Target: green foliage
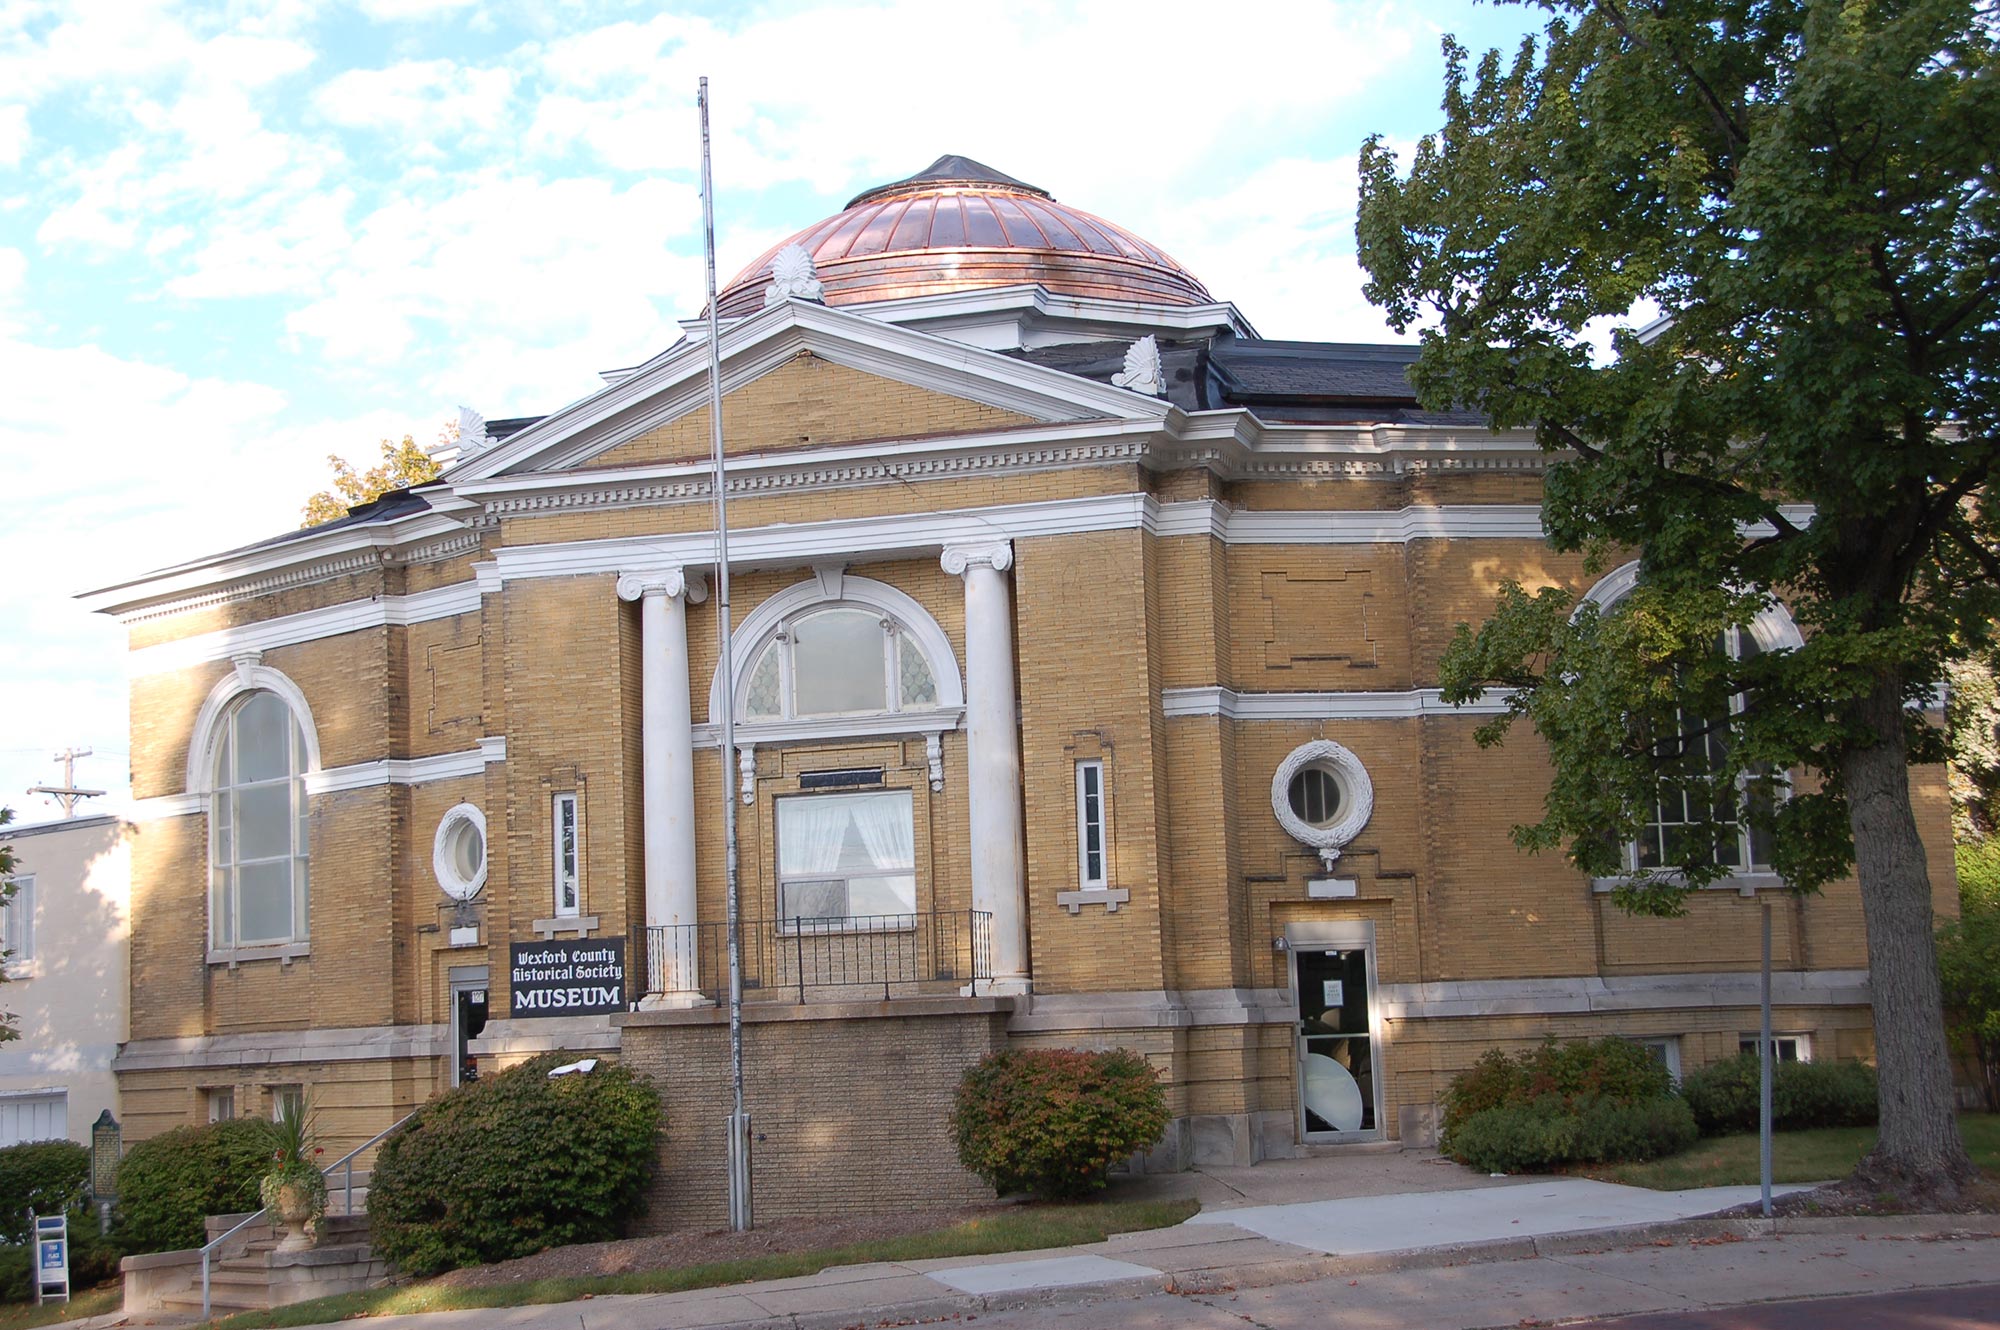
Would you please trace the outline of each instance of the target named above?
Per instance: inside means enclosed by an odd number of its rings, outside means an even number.
[[[394,490],[409,488],[435,480],[443,469],[408,434],[398,443],[385,439],[380,441],[381,462],[362,473],[336,454],[327,457],[335,478],[331,489],[312,494],[304,507],[302,527],[312,527],[344,517],[353,509],[365,505]],[[440,435],[441,443],[456,438],[456,422],[447,425]]]
[[[1867,1125],[1876,1122],[1878,1110],[1877,1078],[1873,1068],[1855,1060],[1817,1063],[1778,1062],[1773,1071],[1773,1123],[1776,1130]],[[1696,1070],[1684,1078],[1680,1089],[1704,1135],[1758,1130],[1760,1073],[1757,1055],[1747,1052]]]
[[[37,1214],[54,1214],[82,1203],[90,1175],[90,1153],[85,1147],[65,1139],[20,1143],[0,1149],[0,1200],[0,1243],[24,1242],[29,1234],[25,1210],[32,1208]]]
[[[2000,832],[2000,659],[1992,652],[1955,661],[1950,667],[1946,717],[1950,749],[1949,778],[1953,808],[1954,834],[1961,842],[1978,841],[1985,845]],[[1992,875],[2000,880],[2000,845],[1993,845]]]
[[[1946,1010],[1953,1029],[1971,1053],[1980,1073],[1982,1092],[1989,1111],[2000,1112],[2000,852],[2000,842],[1989,841],[1978,847],[1960,846],[1959,862],[1962,917],[1941,923],[1938,935],[1938,957]]]
[[[1957,844],[1955,848],[1955,866],[1962,912],[1969,914],[1980,910],[2000,910],[2000,837]]]
[[[1595,1096],[1570,1101],[1554,1094],[1483,1109],[1464,1116],[1451,1137],[1450,1154],[1460,1162],[1491,1173],[1541,1172],[1570,1165],[1635,1162],[1675,1153],[1693,1144],[1700,1134],[1687,1104],[1675,1095],[1666,1094],[1623,1102]]]
[[[382,1146],[371,1177],[369,1208],[375,1249],[409,1273],[422,1274],[524,1256],[555,1246],[609,1240],[622,1236],[640,1209],[656,1162],[663,1110],[651,1084],[620,1064],[601,1060],[593,1072],[550,1079],[548,1072],[566,1057],[551,1053],[450,1091],[427,1104]]]
[[[142,1253],[196,1248],[206,1242],[204,1223],[206,1216],[253,1212],[261,1207],[260,1180],[271,1165],[273,1150],[271,1124],[259,1119],[239,1119],[195,1127],[178,1128],[132,1145],[120,1163],[116,1234],[127,1252]]]
[[[277,1208],[281,1193],[287,1188],[304,1191],[311,1219],[324,1214],[327,1198],[327,1181],[317,1160],[324,1152],[317,1146],[310,1104],[302,1097],[283,1105],[271,1128],[272,1161],[260,1183],[260,1197],[265,1208]]]
[[[1664,1066],[1639,1044],[1615,1036],[1595,1040],[1560,1043],[1552,1038],[1511,1057],[1497,1049],[1489,1049],[1472,1067],[1454,1078],[1444,1095],[1440,1134],[1446,1150],[1455,1154],[1459,1129],[1473,1117],[1501,1107],[1522,1108],[1545,1103],[1570,1111],[1590,1101],[1622,1106],[1671,1096],[1671,1079]]]
[[[1532,428],[1551,456],[1541,513],[1552,544],[1597,570],[1638,553],[1639,591],[1607,613],[1569,617],[1575,590],[1508,586],[1491,621],[1460,633],[1439,666],[1447,701],[1507,686],[1509,712],[1480,736],[1493,743],[1525,716],[1546,743],[1554,774],[1539,822],[1515,831],[1525,849],[1561,848],[1586,873],[1622,873],[1621,850],[1661,801],[1695,814],[1678,870],[1641,874],[1617,898],[1627,908],[1674,915],[1699,885],[1731,870],[1703,849],[1732,842],[1739,818],[1775,837],[1775,871],[1806,892],[1856,872],[1870,910],[1878,1059],[1898,1086],[1870,1173],[1917,1187],[1972,1179],[1953,1124],[1924,862],[1905,769],[1945,758],[1946,735],[1921,713],[1953,661],[1992,655],[2000,613],[2000,506],[1985,500],[2000,454],[2000,193],[1992,187],[1993,144],[2000,141],[2000,31],[1985,0],[1766,4],[1759,0],[1546,0],[1542,36],[1477,60],[1448,38],[1444,124],[1403,164],[1378,137],[1363,146],[1357,240],[1370,295],[1399,330],[1424,325],[1413,383],[1426,406],[1478,410],[1500,428]],[[1770,639],[1748,659],[1714,648],[1722,630],[1745,630],[1781,599],[1803,632],[1800,646]],[[1806,774],[1788,800],[1771,785],[1784,772]]]
[[[1079,1197],[1104,1187],[1111,1165],[1158,1143],[1169,1121],[1165,1098],[1153,1070],[1138,1053],[1120,1049],[1100,1053],[1056,1048],[992,1053],[962,1078],[951,1119],[962,1164],[1003,1193],[1027,1191],[1048,1199]]]

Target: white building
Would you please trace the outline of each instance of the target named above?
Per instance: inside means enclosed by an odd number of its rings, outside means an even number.
[[[1,944],[9,953],[6,985],[0,987],[0,1009],[11,1013],[18,1038],[0,1044],[0,1147],[28,1140],[68,1138],[88,1145],[91,1126],[105,1108],[118,1113],[118,1091],[111,1065],[129,1026],[128,964],[131,824],[107,814],[5,829],[0,836],[14,850],[17,893],[0,911]]]

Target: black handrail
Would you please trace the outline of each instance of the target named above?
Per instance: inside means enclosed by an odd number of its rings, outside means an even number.
[[[740,920],[742,965],[746,1000],[836,1001],[881,996],[976,992],[979,981],[992,979],[991,914],[983,911],[957,910],[854,916]],[[649,994],[694,993],[719,1002],[727,992],[727,925],[716,922],[647,928],[647,984]]]

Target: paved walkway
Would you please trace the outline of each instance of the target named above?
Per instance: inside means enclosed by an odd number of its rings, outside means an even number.
[[[1779,1266],[1804,1249],[1741,1240],[1770,1232],[1762,1221],[1696,1219],[1756,1199],[1756,1189],[1739,1187],[1665,1193],[1578,1179],[1490,1178],[1416,1154],[1346,1157],[1132,1180],[1124,1194],[1196,1194],[1205,1208],[1187,1223],[1079,1247],[986,1256],[837,1267],[809,1276],[673,1294],[601,1297],[564,1304],[369,1319],[370,1330],[765,1330],[829,1330],[962,1317],[1049,1312],[1065,1325],[1120,1324],[1081,1309],[1112,1310],[1168,1295],[1183,1300],[1325,1282],[1359,1288],[1361,1278],[1389,1275],[1430,1288],[1458,1290],[1457,1319],[1468,1325],[1517,1324],[1521,1306],[1496,1292],[1492,1320],[1478,1320],[1478,1289],[1521,1282],[1538,1289],[1558,1256],[1632,1246],[1657,1262],[1663,1253],[1740,1243],[1742,1251],[1769,1245]],[[1968,1224],[1927,1219],[1875,1221],[1784,1221],[1780,1230],[1829,1242],[1965,1231],[1967,1243],[2000,1232],[2000,1219]],[[1820,1265],[1764,1281],[1732,1279],[1719,1284],[1754,1298],[1831,1292]],[[1598,1301],[1603,1315],[1699,1304],[1650,1296]],[[1990,1243],[1976,1257],[1990,1280],[2000,1275],[2000,1242]],[[1974,1280],[1962,1255],[1941,1268],[1959,1275],[1930,1284]],[[1373,1326],[1398,1324],[1377,1304]],[[1485,1273],[1468,1283],[1459,1270],[1476,1265]]]

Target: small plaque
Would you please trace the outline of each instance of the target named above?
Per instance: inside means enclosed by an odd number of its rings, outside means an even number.
[[[799,778],[799,789],[804,790],[880,786],[884,784],[885,774],[881,768],[871,769],[848,769],[802,773]]]
[[[1331,1009],[1343,1006],[1343,980],[1324,980],[1323,985],[1323,1001],[1326,1008]]]
[[[1318,899],[1353,898],[1357,896],[1357,881],[1352,879],[1318,878],[1307,880],[1309,898]]]

